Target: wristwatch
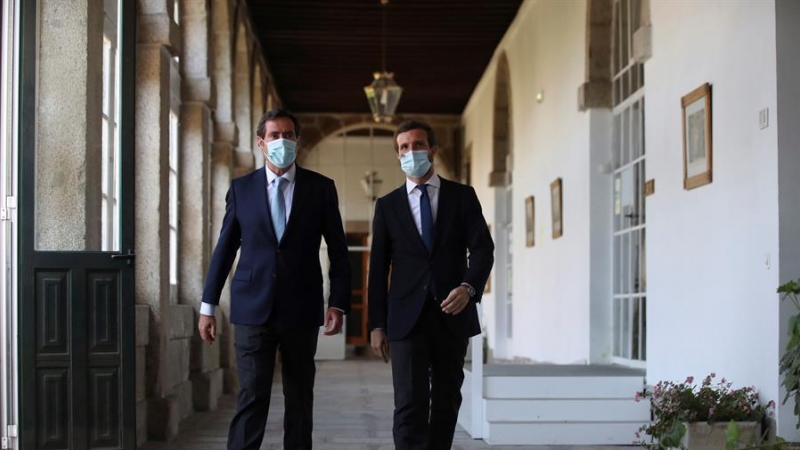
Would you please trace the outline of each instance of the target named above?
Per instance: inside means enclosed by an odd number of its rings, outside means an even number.
[[[462,283],[461,286],[464,286],[466,289],[470,298],[472,298],[476,295],[476,291],[470,284],[466,283]]]

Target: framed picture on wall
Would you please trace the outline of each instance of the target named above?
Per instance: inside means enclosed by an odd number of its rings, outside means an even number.
[[[552,221],[552,236],[555,240],[563,235],[563,221],[562,190],[562,178],[558,178],[551,183],[551,199]]]
[[[535,243],[535,211],[534,196],[528,196],[525,200],[525,217],[526,247],[533,247]]]
[[[683,148],[684,189],[689,190],[712,182],[712,165],[711,86],[706,83],[681,98],[682,112]]]

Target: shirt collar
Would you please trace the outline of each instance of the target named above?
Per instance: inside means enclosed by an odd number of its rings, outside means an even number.
[[[438,189],[440,187],[441,181],[437,174],[435,173],[424,183]],[[411,181],[407,177],[406,182],[406,189],[408,194],[410,195],[412,191],[416,188],[417,184]]]
[[[291,167],[287,172],[282,175],[282,177],[291,183],[294,181],[296,174],[296,163],[293,163]],[[264,167],[267,177],[267,184],[271,184],[278,176],[268,168],[268,167],[265,163]]]

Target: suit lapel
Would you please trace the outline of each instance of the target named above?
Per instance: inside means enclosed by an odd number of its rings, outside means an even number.
[[[290,213],[285,231],[284,232],[284,240],[287,234],[291,232],[292,229],[298,226],[297,222],[301,219],[297,218],[302,215],[302,206],[308,203],[306,200],[311,191],[308,180],[306,176],[306,171],[300,167],[296,165],[295,183]]]
[[[434,233],[433,250],[435,251],[439,244],[444,238],[444,234],[448,224],[446,222],[453,217],[452,210],[454,204],[451,198],[452,192],[448,181],[439,176],[440,182],[436,220],[434,227]]]
[[[410,237],[410,242],[416,242],[421,251],[427,254],[428,252],[423,240],[416,226],[410,207],[405,182],[396,192],[394,200],[395,206],[395,210],[398,211],[399,221],[402,227]]]
[[[255,182],[255,193],[257,213],[265,224],[264,229],[268,230],[268,234],[277,242],[277,240],[272,222],[267,193],[267,186],[266,169],[262,167],[255,175],[254,184]]]

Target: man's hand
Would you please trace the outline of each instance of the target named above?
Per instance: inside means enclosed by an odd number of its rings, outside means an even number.
[[[205,343],[211,344],[214,342],[216,335],[216,321],[214,316],[209,316],[201,314],[200,315],[198,326],[201,338]]]
[[[337,334],[341,331],[343,320],[343,315],[341,311],[335,308],[329,307],[326,313],[325,318],[325,326],[324,335],[329,336]]]
[[[386,334],[384,330],[377,329],[371,331],[371,345],[375,354],[388,363],[390,356],[390,352],[388,340]]]
[[[442,311],[448,314],[457,315],[463,311],[471,300],[468,292],[465,286],[458,286],[450,292],[448,296],[441,304]]]

